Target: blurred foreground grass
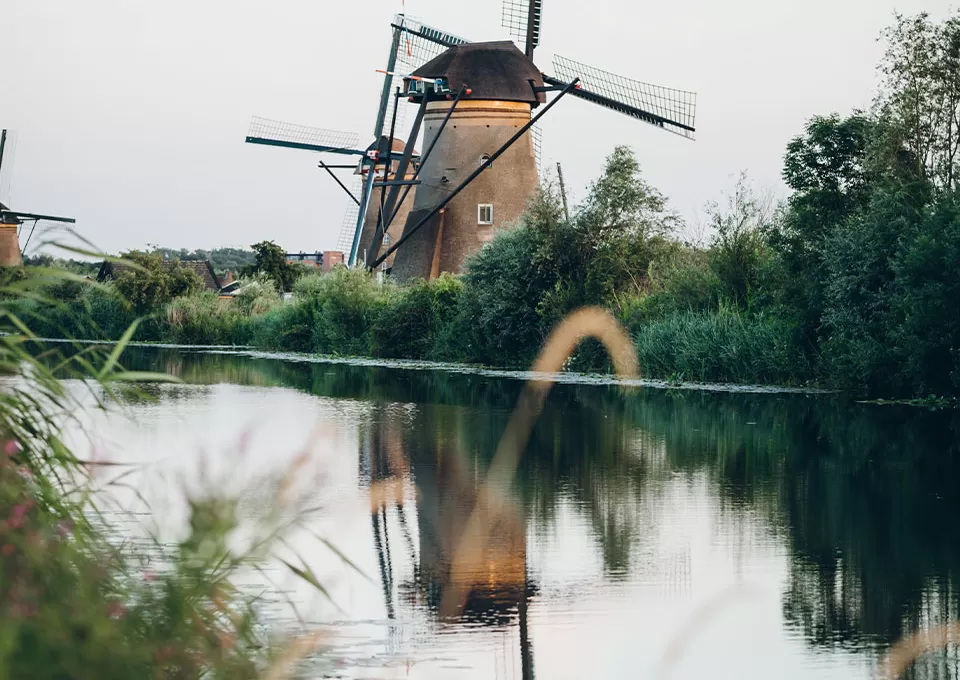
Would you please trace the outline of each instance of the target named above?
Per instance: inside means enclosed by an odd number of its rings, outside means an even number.
[[[123,371],[120,355],[136,329],[133,325],[114,346],[52,347],[38,341],[15,311],[24,299],[39,299],[52,282],[70,280],[93,286],[66,272],[34,268],[25,275],[6,271],[0,285],[0,544],[0,680],[28,678],[227,678],[286,677],[291,650],[303,645],[264,624],[262,600],[233,586],[236,575],[260,569],[297,520],[297,499],[291,498],[289,479],[279,478],[267,486],[275,495],[270,515],[239,533],[238,498],[191,498],[188,535],[175,545],[127,541],[113,523],[115,516],[101,514],[96,506],[89,464],[76,458],[61,439],[63,423],[87,408],[105,408],[135,382],[172,379],[166,376]],[[284,564],[299,577],[323,590],[306,566],[299,567],[288,559]],[[84,387],[82,404],[74,380]],[[238,550],[237,534],[245,537]]]

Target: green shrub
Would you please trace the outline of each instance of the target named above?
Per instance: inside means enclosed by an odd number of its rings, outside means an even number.
[[[338,267],[321,276],[319,289],[310,300],[315,308],[314,331],[314,350],[321,353],[331,353],[356,356],[367,355],[370,350],[370,333],[384,297],[384,292],[371,275],[361,268],[349,269]]]
[[[249,344],[267,349],[308,353],[315,351],[314,341],[315,313],[313,302],[297,297],[293,301],[275,307],[264,314],[252,317],[245,322]]]
[[[795,384],[803,381],[811,374],[808,362],[793,340],[792,329],[780,321],[747,314],[731,309],[723,309],[718,313],[682,312],[630,328],[636,347],[642,376],[658,378],[678,377],[688,381],[768,384]]]
[[[213,292],[206,291],[187,297],[178,298],[166,306],[162,332],[164,341],[179,344],[208,345],[244,344],[241,334],[241,323],[247,315],[243,309],[232,300],[222,300]]]
[[[393,358],[426,359],[435,357],[441,332],[452,321],[464,285],[457,279],[447,274],[432,282],[419,281],[402,288],[393,289],[385,295],[382,305],[373,324],[371,336],[371,350],[374,356]]]
[[[197,274],[176,261],[166,263],[160,253],[143,253],[136,250],[123,254],[123,259],[135,266],[123,266],[116,276],[114,285],[123,298],[127,301],[142,315],[154,312],[175,298],[192,294],[202,289],[203,283]]]

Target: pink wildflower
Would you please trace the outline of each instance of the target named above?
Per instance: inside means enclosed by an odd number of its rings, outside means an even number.
[[[0,550],[4,556],[9,556],[13,553],[15,549],[12,544],[4,544]]]
[[[3,451],[9,458],[21,452],[22,451],[22,447],[18,441],[11,439],[4,442],[3,447]]]

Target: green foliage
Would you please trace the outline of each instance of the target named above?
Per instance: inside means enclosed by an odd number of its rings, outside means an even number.
[[[395,289],[389,292],[372,326],[371,351],[373,355],[392,358],[427,359],[433,357],[436,345],[440,343],[439,334],[453,320],[464,285],[452,276],[445,274],[433,282],[417,281],[408,286]],[[443,339],[444,345],[450,339]]]
[[[710,266],[720,282],[727,297],[739,306],[746,307],[759,290],[763,270],[762,263],[768,257],[767,238],[773,219],[773,210],[770,199],[757,195],[745,174],[741,174],[732,193],[728,195],[725,210],[715,204],[707,208],[714,232],[710,253]]]
[[[263,241],[252,246],[255,256],[253,264],[245,266],[242,270],[242,275],[249,277],[264,276],[273,281],[280,291],[290,291],[301,272],[300,268],[287,262],[284,250],[272,241]]]
[[[678,312],[716,312],[724,295],[724,286],[710,263],[710,253],[697,248],[677,244],[673,249],[651,264],[648,270],[648,285],[645,292],[621,298],[621,318],[629,325],[634,325],[646,320],[659,319]]]
[[[197,250],[162,248],[156,248],[151,252],[158,252],[163,255],[164,259],[177,259],[183,261],[202,261],[209,260],[213,266],[216,273],[222,275],[229,271],[238,276],[243,268],[255,264],[255,255],[253,251],[239,248],[224,247],[207,250]]]
[[[161,341],[178,344],[199,345],[219,345],[244,344],[247,332],[245,322],[250,315],[250,311],[234,300],[220,299],[212,291],[203,291],[192,296],[179,298],[166,305],[164,323],[158,329]]]
[[[721,309],[719,313],[681,312],[630,328],[636,347],[641,373],[649,377],[683,376],[686,381],[770,384],[797,384],[805,381],[810,374],[808,362],[793,340],[792,330],[781,321],[744,313],[733,309]]]
[[[145,253],[137,251],[130,251],[122,256],[126,264],[121,266],[115,276],[115,285],[118,292],[141,314],[157,309],[177,297],[191,294],[201,289],[204,283],[195,272],[183,266],[177,261],[164,261],[160,253]]]
[[[885,123],[887,135],[883,145],[896,151],[897,156],[911,175],[928,181],[940,190],[950,191],[956,188],[960,147],[960,120],[955,113],[960,107],[960,17],[951,17],[940,23],[934,23],[926,12],[913,16],[895,15],[895,23],[884,32],[887,48],[880,66],[883,82],[876,100],[877,115]]]
[[[373,277],[361,268],[353,269],[338,267],[319,277],[316,295],[311,300],[314,310],[314,351],[347,355],[365,355],[369,352],[371,328],[383,303],[383,295]]]
[[[793,191],[788,200],[786,213],[771,231],[769,242],[778,259],[778,268],[772,272],[770,287],[775,289],[783,311],[797,323],[804,341],[811,346],[816,344],[824,308],[823,271],[823,244],[829,234],[866,206],[870,196],[870,174],[868,170],[868,150],[875,123],[863,114],[857,113],[844,119],[836,115],[812,118],[802,135],[793,139],[788,145],[784,162],[783,179]]]
[[[925,219],[914,239],[903,247],[893,264],[899,290],[892,308],[899,322],[894,328],[891,340],[896,346],[909,348],[901,368],[904,393],[948,395],[960,395],[960,315],[953,312],[960,297],[960,198],[953,194],[938,205],[934,213]]]
[[[57,268],[72,273],[88,277],[95,277],[99,270],[101,263],[98,261],[78,260],[71,258],[61,258],[46,254],[26,256],[23,261],[24,266],[29,267]]]

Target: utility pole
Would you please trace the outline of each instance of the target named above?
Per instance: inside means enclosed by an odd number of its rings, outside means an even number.
[[[565,187],[561,164],[560,162],[557,162],[557,170],[563,206],[565,218],[568,222],[570,218],[569,214],[567,197]]]

